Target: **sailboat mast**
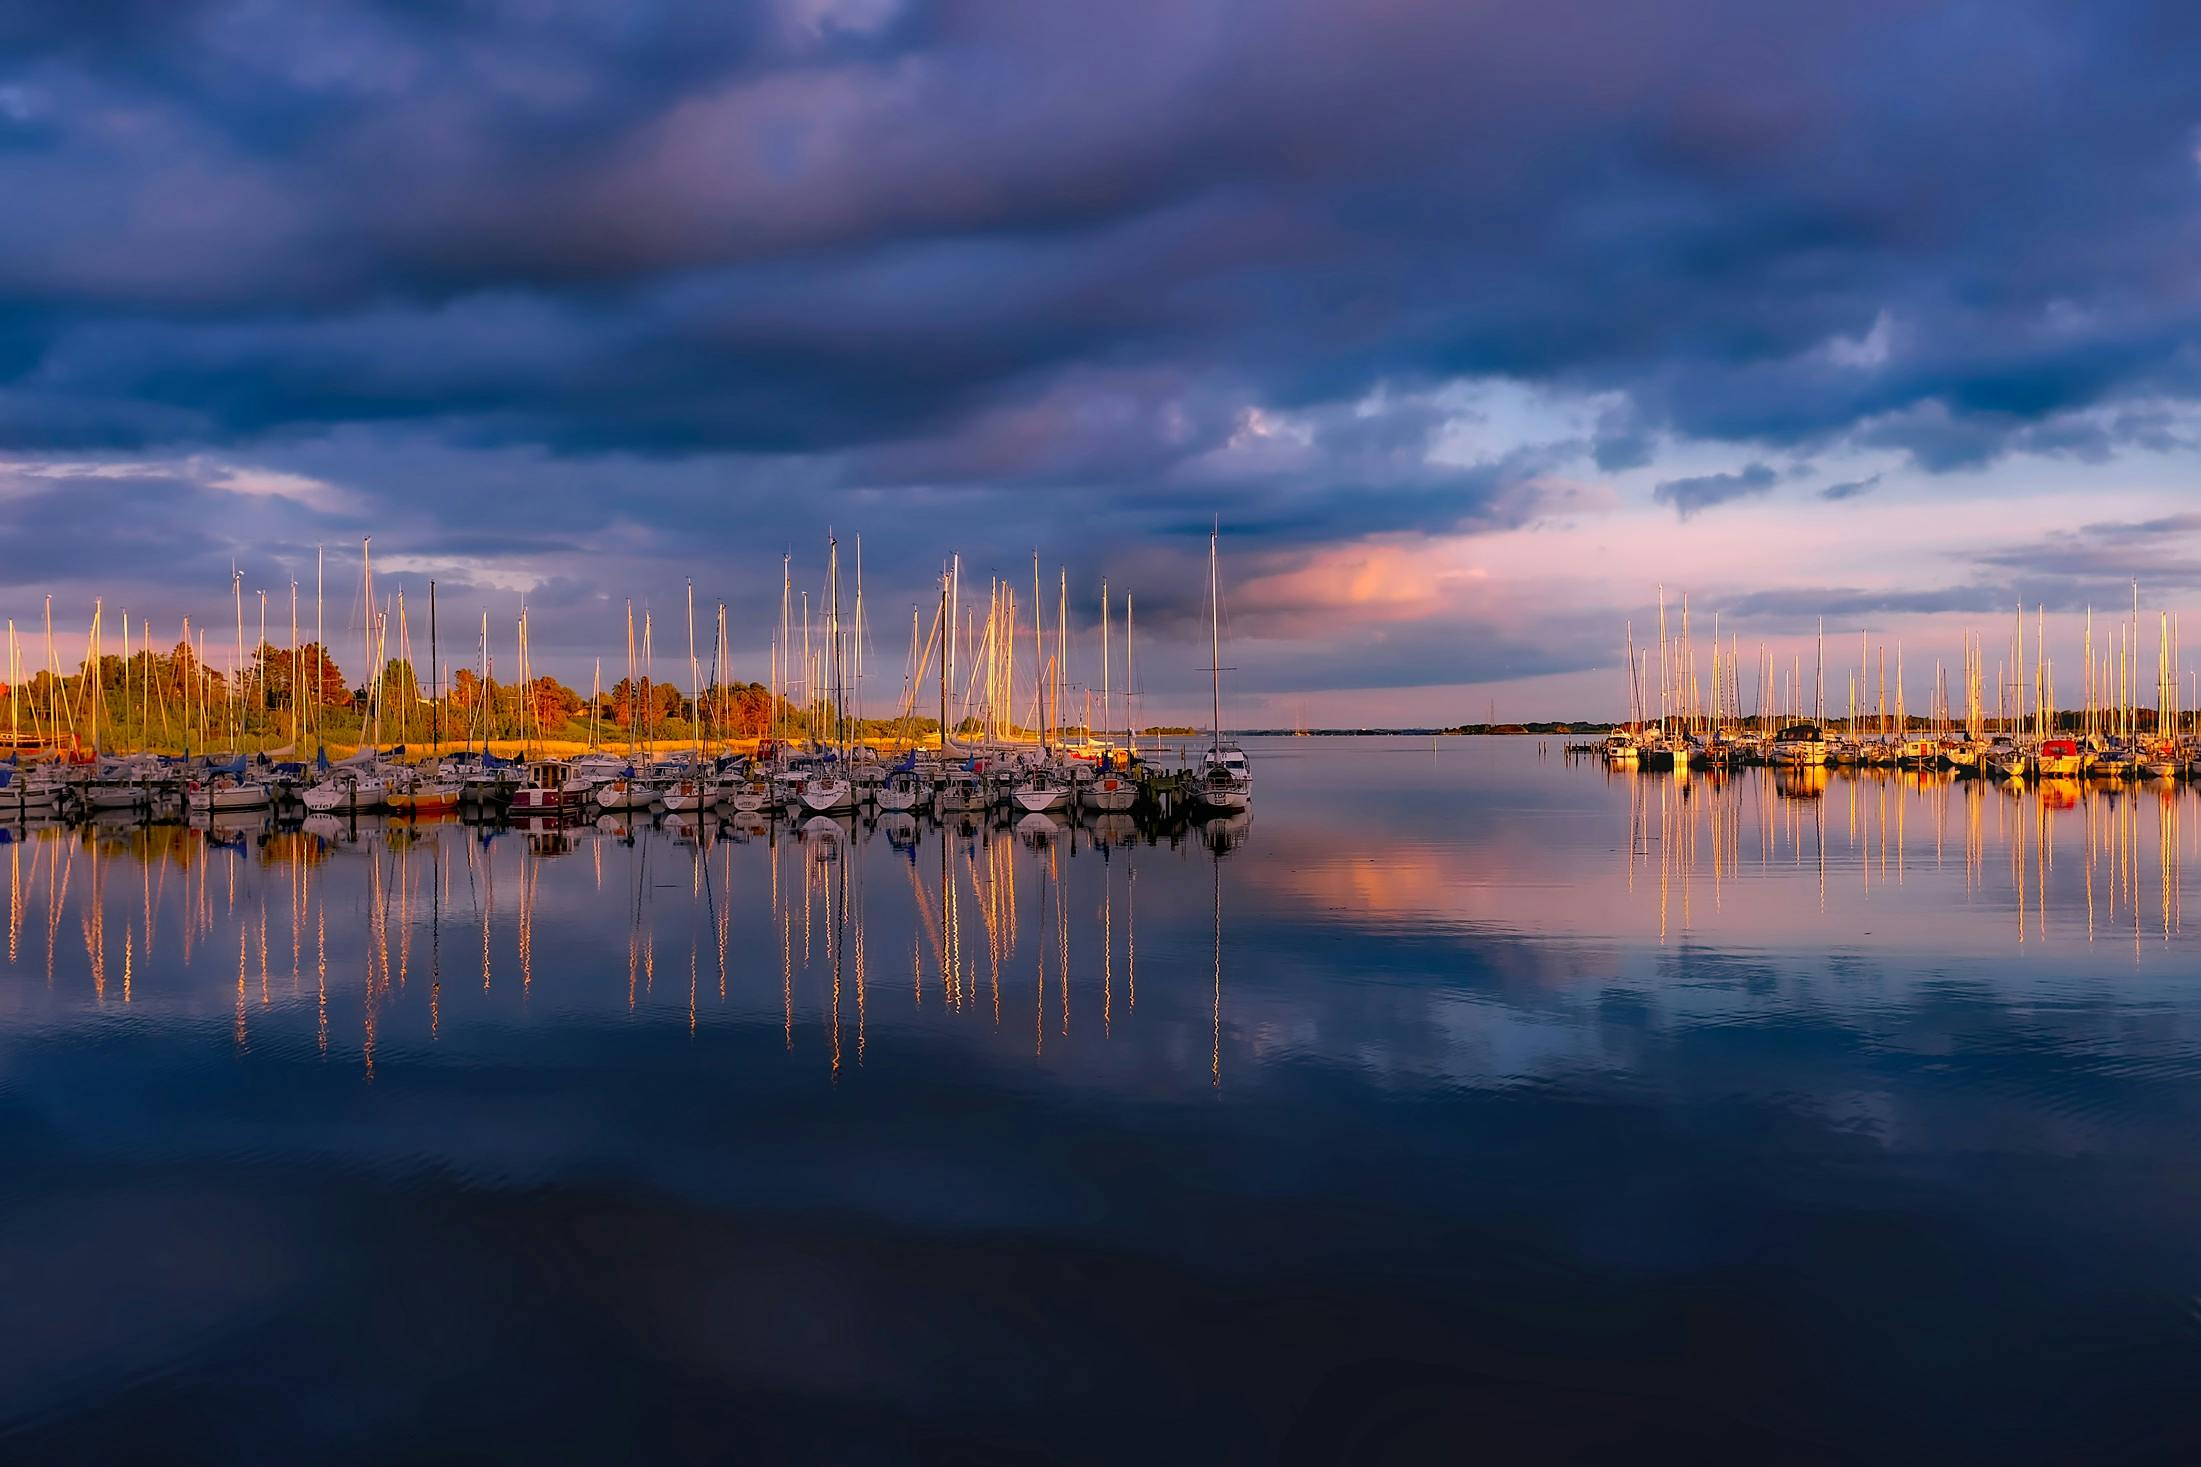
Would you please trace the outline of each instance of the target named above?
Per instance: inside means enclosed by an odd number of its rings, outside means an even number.
[[[362,537],[362,608],[364,615],[362,656],[364,665],[362,686],[368,690],[371,705],[373,704],[374,674],[377,665],[374,653],[375,613],[371,569],[371,537]],[[379,706],[375,704],[375,713],[379,715]]]
[[[692,754],[699,763],[701,750],[700,729],[700,692],[698,664],[695,651],[692,576],[686,580],[686,628],[688,659],[690,663],[691,683],[690,713]]]
[[[232,725],[231,738],[233,749],[242,745],[241,728],[243,717],[243,656],[241,594],[242,573],[233,567],[233,603],[235,619],[235,649],[231,685]]]
[[[1220,686],[1219,622],[1219,579],[1217,566],[1219,531],[1219,520],[1211,530],[1210,558],[1211,660],[1211,747],[1220,747],[1220,730],[1219,692]]]
[[[1128,752],[1135,756],[1136,748],[1136,730],[1133,700],[1135,696],[1134,623],[1133,596],[1127,593],[1126,604],[1126,652],[1127,662],[1126,685],[1126,721],[1125,728]]]
[[[1110,666],[1112,653],[1110,643],[1110,599],[1108,582],[1104,576],[1103,584],[1102,607],[1103,658],[1102,663],[1103,678],[1101,727],[1105,729],[1112,729],[1112,712]]]

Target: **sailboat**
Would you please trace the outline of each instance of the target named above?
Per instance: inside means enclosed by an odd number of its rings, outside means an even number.
[[[1131,810],[1139,797],[1139,789],[1129,770],[1128,751],[1120,756],[1112,751],[1103,754],[1102,767],[1083,794],[1084,802],[1100,813],[1121,813]],[[1103,581],[1103,723],[1110,722],[1113,698],[1109,677],[1111,658],[1111,631],[1108,587]],[[1130,726],[1129,692],[1126,688],[1126,752],[1133,742]],[[1130,656],[1129,625],[1127,620],[1127,664]]]
[[[831,704],[835,733],[835,749],[830,751],[807,772],[794,792],[793,806],[800,812],[815,816],[851,811],[857,802],[849,776],[846,716],[846,697],[842,672],[843,636],[839,612],[838,539],[829,535],[828,599],[828,650],[831,685]]]
[[[271,804],[271,793],[267,783],[246,776],[246,760],[241,755],[230,764],[207,766],[198,778],[191,779],[185,786],[185,802],[188,810],[199,813],[260,809]]]
[[[1213,810],[1234,811],[1249,809],[1252,790],[1252,774],[1246,753],[1235,743],[1223,741],[1220,732],[1220,687],[1218,527],[1211,529],[1209,566],[1211,627],[1211,743],[1202,758],[1196,795],[1199,802]]]

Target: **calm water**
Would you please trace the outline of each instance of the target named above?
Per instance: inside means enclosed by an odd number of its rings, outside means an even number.
[[[2201,828],[2193,794],[2033,794],[1910,779],[1613,776],[1532,741],[1369,739],[1260,744],[1251,819],[1171,838],[1130,826],[684,831],[635,820],[551,834],[365,822],[216,842],[184,828],[9,831],[7,963],[0,970],[1,1457],[14,1461],[142,1456],[330,1461],[499,1455],[828,1461],[2201,1460],[2201,943],[2181,915]]]

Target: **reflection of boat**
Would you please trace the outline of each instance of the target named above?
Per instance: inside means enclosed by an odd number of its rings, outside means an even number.
[[[1095,844],[1122,845],[1132,843],[1137,837],[1137,823],[1129,814],[1115,813],[1103,813],[1095,816],[1089,821],[1088,830]]]
[[[808,820],[800,827],[806,848],[815,860],[838,860],[842,838],[847,832],[839,822],[827,816],[819,815]]]
[[[889,812],[882,815],[878,822],[878,827],[893,849],[900,851],[912,851],[918,846],[920,832],[917,818],[912,814],[905,812]]]
[[[344,822],[332,814],[314,813],[304,817],[301,823],[301,831],[328,843],[335,843],[346,839],[347,834]]]
[[[1249,811],[1239,810],[1202,820],[1195,826],[1203,842],[1211,851],[1221,854],[1241,847],[1250,836],[1251,815]]]
[[[257,832],[266,827],[269,817],[267,806],[256,808],[241,808],[206,810],[202,808],[189,813],[189,822],[192,827],[221,835],[233,836]]]
[[[1820,799],[1827,792],[1830,777],[1828,768],[1823,764],[1791,764],[1781,766],[1776,773],[1775,782],[1776,794],[1782,798],[1798,800]]]
[[[1022,816],[1015,822],[1014,829],[1017,835],[1028,843],[1044,844],[1056,838],[1069,828],[1066,822],[1051,812],[1031,812]]]

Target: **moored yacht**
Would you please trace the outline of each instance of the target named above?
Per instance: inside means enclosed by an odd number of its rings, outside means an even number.
[[[1250,763],[1242,747],[1223,741],[1220,731],[1220,682],[1218,529],[1211,529],[1209,592],[1211,619],[1211,741],[1200,762],[1195,797],[1203,806],[1224,811],[1249,809],[1253,780]]]
[[[567,766],[560,760],[536,760],[526,764],[522,781],[512,795],[509,808],[514,815],[553,814],[578,807],[584,799],[583,790],[569,785]]]
[[[1070,803],[1071,787],[1051,770],[1042,765],[1029,770],[1017,784],[1012,796],[1017,807],[1028,813],[1040,813],[1062,809]]]
[[[1828,761],[1828,745],[1823,727],[1816,723],[1805,722],[1788,725],[1777,733],[1773,747],[1776,762],[1793,767],[1823,767]]]

